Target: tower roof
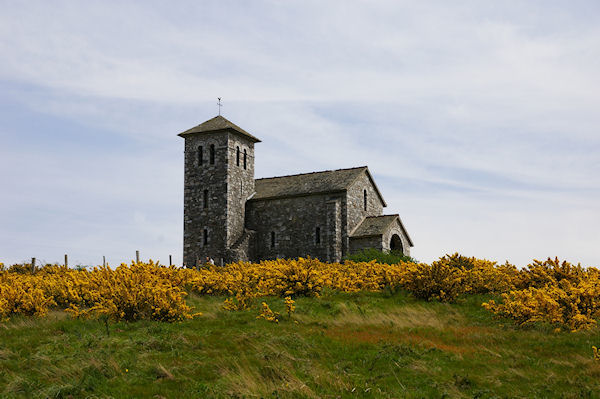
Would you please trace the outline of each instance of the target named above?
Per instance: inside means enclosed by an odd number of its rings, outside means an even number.
[[[178,136],[183,137],[190,135],[208,133],[230,131],[245,137],[255,143],[260,142],[260,140],[246,131],[220,115],[219,115],[183,132],[178,134]]]

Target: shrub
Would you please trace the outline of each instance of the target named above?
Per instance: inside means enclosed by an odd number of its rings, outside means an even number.
[[[262,262],[260,263],[271,271],[261,283],[258,288],[262,295],[290,296],[318,296],[322,289],[324,282],[324,276],[327,272],[319,260],[308,258],[300,258],[297,260],[282,260]]]
[[[430,264],[399,261],[394,263],[360,262],[347,260],[343,263],[324,263],[312,258],[289,260],[280,259],[254,263],[240,262],[221,267],[210,267],[197,270],[161,266],[152,262],[124,264],[114,269],[99,267],[85,271],[49,264],[32,273],[28,265],[14,265],[0,272],[0,318],[5,319],[17,314],[43,316],[52,308],[67,308],[75,316],[100,318],[104,320],[133,320],[148,319],[171,322],[186,319],[195,316],[185,300],[188,291],[201,295],[222,295],[230,298],[223,304],[227,310],[241,310],[249,308],[257,298],[267,296],[289,297],[285,303],[293,307],[292,298],[302,296],[317,297],[324,288],[345,292],[407,290],[417,298],[453,302],[462,294],[501,293],[501,302],[489,301],[482,306],[499,316],[510,318],[523,325],[539,322],[546,322],[576,330],[590,328],[600,316],[600,271],[595,268],[586,269],[557,259],[536,260],[522,271],[510,264],[498,265],[494,262],[456,254],[445,256]]]
[[[600,280],[596,269],[586,270],[578,266],[574,267],[567,262],[560,263],[557,259],[549,260],[545,262],[535,261],[525,273],[529,275],[531,286],[524,289],[511,291],[502,295],[502,303],[497,303],[492,300],[481,305],[495,314],[515,320],[520,326],[542,321],[561,326],[565,326],[573,331],[590,328],[596,324],[596,319],[600,317]]]
[[[10,266],[9,266],[7,270],[12,273],[25,274],[32,274],[32,267],[31,263],[22,263],[18,264],[14,264]],[[33,272],[39,270],[39,266],[36,266],[34,271]]]
[[[368,248],[356,253],[346,256],[346,260],[359,263],[360,262],[366,262],[375,261],[381,264],[395,264],[407,262],[418,263],[417,261],[409,256],[405,255],[399,251],[394,251],[386,252],[382,251],[372,248]]]
[[[170,322],[193,318],[190,308],[185,301],[186,292],[180,287],[175,286],[168,280],[160,277],[156,270],[159,266],[150,261],[150,264],[134,263],[130,266],[123,264],[113,271],[107,267],[97,267],[90,273],[78,272],[84,279],[88,279],[88,288],[83,294],[84,302],[92,305],[88,308],[81,309],[75,304],[71,304],[69,311],[78,316],[130,321],[145,319]]]
[[[424,263],[414,264],[407,264],[407,269],[402,280],[402,286],[416,297],[421,299],[430,300],[437,300],[450,302],[455,301],[458,296],[464,292],[463,282],[464,278],[464,272],[460,269],[449,265],[444,261],[437,261],[429,265]]]
[[[451,255],[447,254],[439,259],[440,262],[443,262],[450,266],[460,269],[465,270],[469,270],[473,268],[477,259],[473,257],[470,258],[459,254],[460,253],[455,253]]]
[[[292,297],[288,296],[286,298],[285,296],[284,303],[286,308],[286,312],[288,316],[288,318],[291,318],[292,313],[295,311],[295,301],[290,298]]]
[[[540,288],[549,285],[554,285],[563,280],[567,280],[574,284],[578,283],[585,277],[586,273],[585,269],[578,264],[577,267],[566,261],[560,262],[557,258],[553,259],[549,258],[544,261],[535,260],[524,269],[524,285],[527,287],[536,287]]]
[[[261,318],[271,322],[278,323],[279,321],[279,313],[275,312],[272,311],[266,302],[262,302],[262,306],[261,313],[255,318],[259,319]]]
[[[0,319],[7,319],[16,314],[42,316],[46,315],[50,308],[56,304],[52,296],[45,294],[43,287],[43,280],[39,277],[30,275],[23,275],[18,273],[0,272]]]

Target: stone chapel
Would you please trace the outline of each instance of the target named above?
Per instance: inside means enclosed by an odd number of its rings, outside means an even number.
[[[263,259],[311,257],[330,262],[338,262],[346,255],[369,247],[385,251],[396,250],[408,255],[413,244],[398,214],[381,215],[386,203],[366,166],[258,179],[254,179],[254,145],[260,140],[220,115],[179,134],[185,139],[184,164],[184,240],[183,257],[184,265],[192,266],[209,256],[217,262],[258,261]]]

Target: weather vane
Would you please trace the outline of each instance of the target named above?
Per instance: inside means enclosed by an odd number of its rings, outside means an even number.
[[[221,114],[221,109],[222,105],[221,101],[221,97],[218,97],[218,102],[217,102],[219,113],[219,117]]]

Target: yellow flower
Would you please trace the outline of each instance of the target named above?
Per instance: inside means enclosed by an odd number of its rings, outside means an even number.
[[[482,304],[484,308],[498,315],[512,319],[522,325],[539,322],[552,323],[557,328],[575,331],[592,327],[600,317],[600,270],[573,265],[567,262],[549,258],[545,261],[535,261],[522,271],[510,264],[498,265],[494,262],[454,254],[445,256],[430,264],[400,263],[391,265],[367,262],[324,263],[312,258],[266,260],[259,263],[237,262],[221,268],[183,269],[162,266],[154,262],[122,264],[115,269],[100,267],[79,271],[60,266],[44,266],[32,273],[29,265],[0,266],[0,321],[18,314],[44,317],[52,308],[65,309],[74,317],[102,318],[108,327],[108,321],[149,319],[168,322],[181,321],[199,316],[186,303],[187,294],[227,296],[222,308],[234,311],[250,309],[258,298],[273,296],[283,297],[288,318],[295,310],[295,302],[292,298],[298,296],[319,297],[323,289],[345,292],[374,291],[394,292],[403,289],[424,300],[455,301],[460,295],[490,293],[497,293],[503,299]],[[276,322],[279,316],[264,303],[260,317]]]
[[[285,301],[286,311],[289,317],[291,318],[291,314],[295,311],[295,301],[290,298],[292,297],[288,296],[286,298],[285,296]]]
[[[262,309],[260,314],[256,317],[257,319],[262,318],[268,321],[278,323],[279,314],[275,312],[272,311],[266,302],[262,302]]]

